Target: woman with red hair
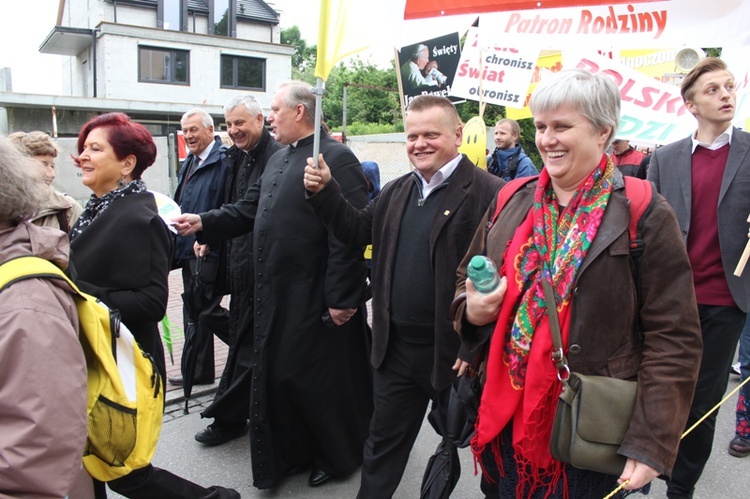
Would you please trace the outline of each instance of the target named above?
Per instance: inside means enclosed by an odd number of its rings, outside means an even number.
[[[157,152],[153,138],[145,128],[122,113],[109,113],[93,118],[84,125],[78,139],[76,163],[82,174],[82,181],[93,193],[80,217],[70,232],[72,265],[77,284],[84,291],[97,297],[111,309],[119,311],[121,318],[145,352],[152,356],[163,380],[166,373],[164,354],[157,323],[165,316],[168,298],[168,281],[173,249],[172,236],[159,215],[155,199],[141,178],[143,173],[155,160]],[[111,489],[126,497],[135,498],[159,497],[163,499],[200,498],[239,498],[237,491],[220,487],[204,488],[164,470],[149,465],[108,483]],[[106,497],[106,488],[100,482],[95,486],[97,498]]]

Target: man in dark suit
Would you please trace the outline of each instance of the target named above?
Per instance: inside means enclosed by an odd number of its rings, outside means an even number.
[[[312,194],[309,198],[317,213],[337,238],[351,245],[372,244],[373,340],[371,359],[374,368],[375,409],[370,426],[370,435],[365,445],[359,498],[390,498],[398,486],[430,400],[467,368],[470,352],[459,353],[460,340],[451,323],[449,311],[455,289],[455,271],[464,255],[485,212],[504,181],[474,166],[458,149],[462,142],[462,126],[454,105],[444,97],[424,95],[411,100],[405,121],[407,153],[415,170],[386,185],[378,196],[362,211],[345,201],[323,160],[319,170],[306,167],[305,185]]]
[[[733,273],[746,243],[748,230],[747,219],[750,212],[750,135],[731,126],[735,111],[735,82],[724,61],[716,58],[707,58],[699,63],[683,80],[681,92],[687,108],[697,118],[698,126],[695,135],[655,150],[649,166],[648,177],[674,209],[684,236],[693,271],[703,338],[703,353],[696,390],[687,425],[691,426],[719,402],[726,390],[729,370],[747,313],[750,309],[750,271],[737,278]],[[669,498],[690,498],[711,452],[716,418],[715,413],[683,439],[671,478],[667,481]],[[750,454],[750,442],[742,444]]]
[[[224,147],[219,137],[214,137],[214,119],[204,110],[196,108],[188,111],[181,118],[182,131],[190,153],[184,161],[178,177],[178,184],[174,197],[183,212],[201,212],[220,207],[223,201],[228,172],[224,165]],[[219,250],[201,259],[199,272],[203,286],[202,310],[193,311],[192,318],[185,303],[184,311],[185,331],[191,321],[198,330],[195,338],[200,340],[197,345],[197,358],[192,378],[194,385],[214,383],[215,376],[214,345],[213,338],[214,334],[223,341],[229,343],[228,322],[229,312],[221,306],[222,293],[215,292],[215,284],[219,269]],[[174,268],[182,267],[183,286],[186,292],[189,288],[192,274],[196,272],[197,260],[193,250],[195,236],[177,236],[175,242]],[[180,376],[167,378],[170,383],[182,386],[184,371]]]

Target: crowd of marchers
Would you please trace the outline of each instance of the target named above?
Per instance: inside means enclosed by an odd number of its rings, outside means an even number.
[[[644,155],[619,136],[621,94],[610,78],[579,69],[562,71],[537,86],[530,99],[541,166],[535,166],[519,143],[520,127],[511,119],[497,121],[486,170],[477,167],[460,151],[464,127],[452,102],[443,96],[423,95],[410,100],[404,124],[410,172],[381,186],[377,163],[361,160],[315,120],[315,96],[308,84],[292,80],[277,87],[267,116],[252,95],[238,95],[223,107],[231,147],[217,137],[212,116],[200,107],[186,111],[180,122],[189,154],[180,167],[174,199],[182,214],[165,220],[141,175],[156,160],[156,146],[148,130],[121,112],[92,117],[81,129],[73,159],[92,195],[84,207],[52,186],[57,144],[43,132],[16,133],[0,141],[0,278],[3,263],[33,254],[62,268],[80,288],[117,312],[166,383],[189,386],[214,382],[214,335],[230,347],[213,402],[200,414],[211,422],[193,437],[204,446],[216,446],[247,435],[254,487],[273,490],[289,476],[305,473],[312,488],[360,472],[359,498],[388,498],[395,495],[427,410],[450,419],[449,405],[439,403],[461,377],[478,377],[479,408],[470,447],[482,469],[481,492],[486,497],[602,498],[614,490],[647,492],[654,478],[666,480],[668,498],[691,498],[712,450],[716,414],[710,416],[682,439],[682,434],[722,399],[741,335],[739,372],[750,376],[750,271],[734,275],[750,235],[750,134],[735,127],[736,93],[732,74],[721,59],[707,57],[682,80],[681,94],[698,127],[690,136]],[[7,427],[0,439],[0,497],[106,498],[108,489],[130,498],[232,498],[240,493],[219,485],[204,487],[149,463],[107,483],[91,478],[81,460],[87,440],[86,357],[80,345],[74,293],[56,281],[42,276],[8,283],[0,291],[0,418]],[[632,381],[636,383],[635,408],[617,452],[625,463],[618,475],[585,469],[553,458],[549,446],[561,389],[559,365],[552,361],[556,330],[570,372]],[[186,343],[181,375],[168,378],[158,323],[166,313],[169,273],[177,268],[183,276]],[[727,450],[735,457],[750,456],[750,389],[743,388],[736,407],[737,428]],[[466,272],[475,254],[491,258],[499,275],[494,290],[478,290]],[[629,229],[636,193],[627,186],[650,183],[653,192],[638,222],[637,242]],[[439,483],[426,472],[424,488]],[[454,444],[445,436],[438,451]]]

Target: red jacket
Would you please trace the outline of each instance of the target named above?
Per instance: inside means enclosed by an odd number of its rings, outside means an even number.
[[[624,153],[620,155],[612,154],[611,157],[613,161],[616,166],[629,165],[640,165],[641,162],[645,155],[644,153],[638,151],[631,146]]]

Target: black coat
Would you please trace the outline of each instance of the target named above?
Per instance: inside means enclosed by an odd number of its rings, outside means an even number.
[[[430,231],[430,254],[414,256],[430,258],[435,278],[435,352],[432,376],[432,386],[439,390],[456,378],[451,368],[459,354],[460,343],[458,335],[453,327],[449,313],[455,290],[456,270],[471,242],[476,228],[499,188],[504,184],[502,180],[476,167],[464,156],[450,179]],[[388,348],[391,324],[389,313],[392,289],[392,279],[402,218],[414,184],[414,174],[410,173],[390,182],[365,210],[356,210],[337,194],[338,186],[333,182],[310,200],[321,217],[341,240],[353,244],[373,244],[372,269],[372,314],[373,343],[371,361],[376,369],[382,364]]]
[[[216,395],[211,405],[202,412],[202,417],[213,418],[228,424],[243,424],[249,416],[249,401],[250,384],[249,377],[252,371],[254,343],[252,327],[253,323],[253,301],[254,287],[252,249],[252,231],[224,242],[220,267],[223,271],[223,289],[231,294],[229,313],[229,330],[232,341]],[[270,135],[265,128],[257,145],[247,154],[234,146],[226,152],[226,166],[231,171],[225,190],[227,194],[226,203],[233,203],[242,198],[261,176],[270,157],[283,146],[275,141]]]
[[[235,236],[254,227],[255,314],[253,327],[256,354],[254,359],[250,417],[251,449],[254,485],[262,489],[275,487],[291,467],[314,464],[333,476],[347,476],[360,465],[372,407],[372,390],[366,350],[366,323],[362,312],[365,275],[363,247],[347,247],[331,236],[305,199],[303,176],[307,158],[312,156],[313,137],[309,136],[274,154],[260,180],[242,201],[202,215],[203,231],[198,240],[208,241]],[[321,140],[320,150],[343,189],[344,195],[358,208],[366,204],[366,183],[360,163],[348,148],[324,134]],[[321,319],[329,308],[361,308],[344,326],[328,328]]]
[[[262,174],[270,157],[284,146],[274,140],[268,131],[264,128],[258,143],[252,150],[246,153],[234,146],[227,150],[224,161],[226,167],[230,172],[226,180],[224,204],[232,204],[244,197],[247,192],[258,180]],[[252,232],[248,232],[225,242],[222,246],[222,258],[220,267],[223,271],[217,285],[221,293],[235,296],[248,293],[252,294],[253,273],[252,254]],[[230,324],[230,330],[238,330]],[[242,302],[249,303],[249,299]]]
[[[123,323],[128,327],[141,347],[153,357],[163,377],[167,376],[162,342],[157,325],[165,315],[168,301],[168,280],[173,250],[173,237],[158,214],[156,203],[152,194],[146,192],[126,196],[116,200],[79,235],[71,244],[70,260],[76,272],[76,282],[80,289],[102,300],[107,306],[120,312]]]

